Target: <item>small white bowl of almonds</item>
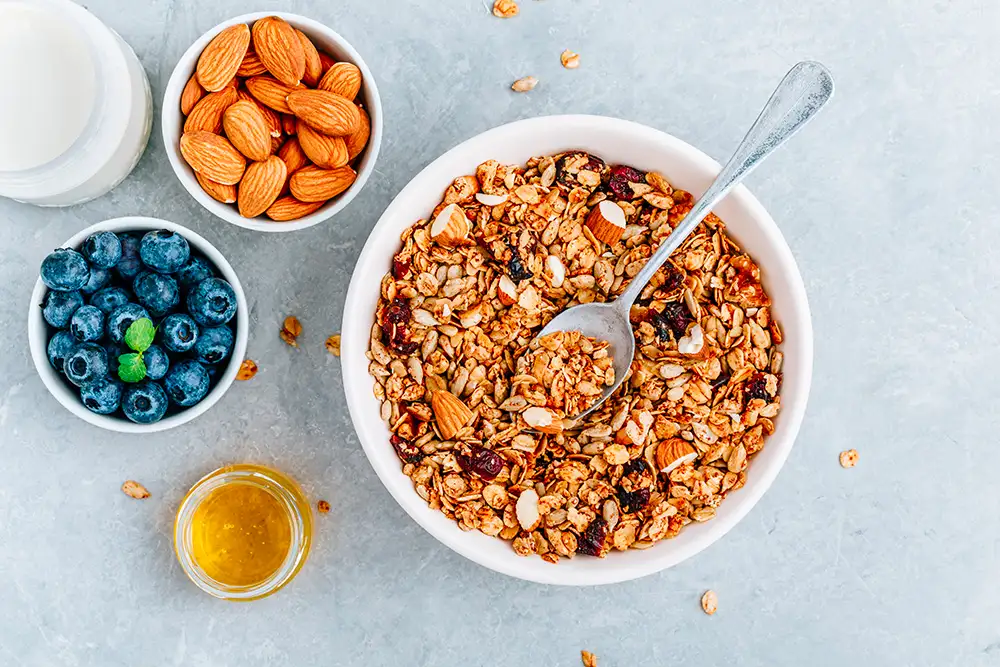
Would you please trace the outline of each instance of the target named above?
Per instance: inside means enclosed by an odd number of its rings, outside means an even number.
[[[361,442],[381,481],[409,515],[445,545],[478,563],[509,575],[548,584],[589,585],[629,580],[673,566],[717,541],[747,514],[773,482],[791,450],[805,410],[812,369],[812,329],[805,290],[795,262],[775,222],[744,186],[737,187],[678,249],[645,288],[631,313],[637,354],[623,385],[596,411],[578,420],[567,419],[615,379],[601,341],[571,335],[549,340],[535,336],[558,312],[575,304],[615,299],[719,171],[718,163],[685,142],[657,130],[618,119],[589,116],[553,116],[515,122],[477,135],[431,163],[400,192],[373,230],[355,268],[345,306],[341,348],[347,402]]]
[[[285,13],[257,13],[235,17],[208,31],[184,53],[167,84],[162,111],[162,130],[168,158],[182,185],[202,206],[227,222],[256,231],[283,232],[307,228],[335,215],[357,195],[375,167],[382,135],[382,108],[374,77],[357,51],[339,34],[312,19]]]

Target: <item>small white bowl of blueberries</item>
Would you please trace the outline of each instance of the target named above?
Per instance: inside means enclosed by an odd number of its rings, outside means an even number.
[[[215,404],[232,384],[245,354],[248,336],[247,303],[238,277],[223,255],[203,237],[175,223],[144,217],[125,217],[98,223],[78,233],[44,259],[32,297],[28,323],[29,342],[34,363],[46,387],[64,407],[91,424],[114,431],[134,433],[166,430],[192,420]]]

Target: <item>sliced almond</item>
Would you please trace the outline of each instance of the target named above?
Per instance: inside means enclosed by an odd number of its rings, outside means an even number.
[[[603,200],[589,212],[585,222],[586,226],[597,239],[609,245],[613,245],[619,241],[626,228],[626,219],[624,211],[618,204],[609,200]]]
[[[447,247],[452,247],[470,244],[470,238],[471,224],[463,209],[457,204],[450,204],[445,206],[435,219],[431,226],[430,233],[435,242]]]
[[[502,304],[506,306],[510,306],[517,302],[517,289],[515,284],[506,274],[502,274],[499,280],[498,287],[498,296]]]
[[[447,391],[436,391],[431,398],[432,408],[442,437],[446,440],[452,439],[469,421],[474,413],[455,395]]]
[[[518,522],[522,529],[529,532],[535,530],[538,526],[540,522],[539,499],[538,493],[533,489],[529,488],[522,491],[515,505],[516,515]]]
[[[530,313],[537,311],[541,305],[541,298],[537,290],[530,282],[521,292],[518,297],[518,305]]]
[[[508,199],[508,194],[496,195],[479,192],[475,195],[477,200],[483,205],[492,206],[496,206],[505,203]]]
[[[459,319],[462,326],[467,329],[482,323],[484,312],[484,307],[482,303],[480,303],[458,314]]]
[[[676,437],[661,441],[656,445],[654,458],[655,464],[655,469],[667,475],[680,466],[697,458],[697,453],[693,446],[684,439]]]
[[[552,288],[560,288],[564,282],[566,274],[565,266],[558,256],[554,255],[549,255],[546,259],[546,268]]]
[[[213,38],[199,56],[196,68],[198,80],[202,87],[213,92],[222,90],[236,75],[249,47],[251,36],[250,29],[244,24],[236,24],[225,29]]]
[[[557,418],[555,414],[547,408],[538,406],[532,406],[523,411],[521,415],[527,425],[538,432],[550,434],[557,434],[562,432],[562,420]]]
[[[689,355],[695,355],[700,353],[704,345],[704,338],[702,329],[700,325],[696,324],[689,330],[688,335],[681,338],[678,342],[678,353]]]

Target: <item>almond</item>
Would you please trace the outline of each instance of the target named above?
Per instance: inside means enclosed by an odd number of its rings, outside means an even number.
[[[327,202],[323,201],[309,203],[301,201],[292,196],[285,196],[276,201],[267,209],[266,214],[270,219],[280,222],[295,220],[310,214],[322,207]]]
[[[471,224],[463,209],[457,204],[449,204],[443,208],[433,221],[430,230],[431,236],[435,242],[447,247],[466,245],[470,243],[469,237],[471,229]]]
[[[317,88],[339,95],[349,100],[353,100],[359,93],[362,81],[362,75],[360,69],[354,64],[347,62],[339,62],[330,67],[323,75],[317,84]]]
[[[270,156],[265,161],[255,162],[248,166],[239,186],[238,201],[238,207],[241,217],[252,218],[262,214],[276,201],[285,183],[286,171],[286,164],[276,156]]]
[[[237,203],[237,190],[236,185],[230,184],[222,184],[211,180],[199,173],[195,172],[196,179],[206,193],[215,200],[225,204]]]
[[[260,60],[274,77],[287,85],[294,86],[300,83],[305,73],[306,59],[302,44],[294,28],[280,17],[271,16],[255,21],[252,30],[254,47]]]
[[[659,442],[656,446],[654,457],[656,470],[668,474],[681,465],[697,458],[697,453],[691,444],[682,438],[674,437]]]
[[[480,192],[475,195],[477,200],[484,205],[491,206],[496,206],[505,203],[508,199],[507,194],[495,195]]]
[[[186,162],[198,173],[221,184],[230,185],[238,183],[243,176],[246,165],[245,157],[226,139],[214,133],[199,130],[194,132],[185,132],[180,139],[180,151]]]
[[[265,119],[255,103],[247,101],[238,101],[227,109],[224,114],[223,121],[226,136],[235,147],[247,158],[254,161],[265,161],[271,153],[271,136]]]
[[[609,200],[604,200],[590,210],[585,222],[586,226],[598,240],[611,245],[619,241],[626,227],[625,213],[617,203]]]
[[[534,489],[530,488],[522,491],[515,505],[516,515],[518,522],[522,529],[529,532],[535,530],[538,526],[540,522],[539,501],[538,493]]]
[[[431,399],[432,407],[442,437],[446,440],[451,440],[472,418],[473,412],[455,395],[447,391],[438,391],[433,394]]]
[[[697,355],[702,351],[704,344],[704,336],[700,325],[695,324],[691,329],[686,336],[680,338],[677,348],[679,353],[689,355]]]
[[[180,102],[180,107],[183,115],[187,116],[204,96],[206,92],[199,83],[196,75],[192,75],[186,84],[182,92]]]
[[[498,287],[498,297],[502,304],[506,306],[510,306],[517,302],[517,288],[515,284],[506,274],[502,274],[499,280]]]
[[[348,99],[336,94],[322,90],[295,90],[287,96],[287,103],[294,115],[322,133],[332,136],[346,136],[357,130],[360,123],[360,113],[356,105]]]
[[[277,138],[282,136],[282,127],[280,114],[272,109],[263,105],[258,101],[244,88],[239,88],[238,93],[239,99],[253,103],[264,117],[271,137]]]
[[[349,160],[347,145],[342,137],[332,137],[318,132],[305,123],[300,121],[297,127],[297,136],[301,149],[309,159],[318,166],[326,169],[330,169],[345,166]]]
[[[241,64],[236,73],[237,77],[247,78],[267,73],[267,69],[253,50],[248,50]]]
[[[546,272],[549,277],[550,284],[554,288],[561,288],[565,280],[566,274],[565,266],[557,255],[549,255],[546,259]]]
[[[277,154],[286,164],[286,181],[283,189],[288,189],[288,182],[293,174],[300,169],[308,165],[309,161],[301,147],[299,141],[296,137],[292,137],[281,147]]]
[[[328,170],[313,166],[307,166],[297,171],[290,180],[290,190],[295,197],[304,202],[321,202],[336,196],[349,188],[354,182],[357,175],[354,170],[347,166]]]
[[[345,137],[350,161],[362,153],[370,138],[371,126],[370,118],[365,110],[359,107],[360,121],[357,130]]]
[[[533,406],[528,408],[521,413],[525,423],[531,428],[541,433],[554,434],[562,433],[562,420],[557,418],[555,414],[547,408],[537,406]]]
[[[324,74],[330,67],[331,67],[338,62],[335,58],[321,51],[319,54]]]
[[[279,112],[288,114],[292,113],[286,101],[287,96],[295,90],[303,88],[302,86],[289,86],[270,76],[257,76],[246,80],[246,85],[251,95],[264,105]]]
[[[235,86],[229,86],[220,91],[211,93],[202,98],[194,107],[186,120],[183,128],[184,132],[206,131],[218,134],[222,128],[222,118],[225,110],[239,99]]]
[[[206,90],[214,92],[222,90],[236,75],[249,47],[251,35],[250,30],[245,24],[238,24],[226,28],[213,38],[199,56],[196,68],[198,81]]]
[[[300,30],[296,29],[296,33],[302,46],[306,64],[303,79],[304,83],[310,86],[315,86],[323,74],[324,70],[323,64],[318,51],[312,41]]]
[[[288,114],[281,114],[282,128],[285,134],[291,136],[295,135],[297,131],[297,120],[294,115]]]

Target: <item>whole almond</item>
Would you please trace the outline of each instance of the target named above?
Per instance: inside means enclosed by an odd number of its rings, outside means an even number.
[[[247,101],[255,105],[264,117],[271,137],[280,138],[282,135],[282,128],[280,114],[257,101],[245,88],[239,88],[238,93],[239,99]]]
[[[267,209],[266,214],[272,220],[281,222],[295,220],[310,214],[322,207],[327,201],[309,202],[303,202],[290,195],[281,198],[276,201]]]
[[[303,79],[304,83],[310,86],[315,86],[323,74],[324,70],[321,58],[319,53],[312,41],[300,30],[296,29],[296,33],[302,45],[306,64]]]
[[[222,90],[207,94],[193,107],[184,124],[184,132],[206,131],[218,134],[222,128],[222,118],[226,109],[238,100],[238,96],[235,86],[228,86]]]
[[[307,166],[297,171],[290,180],[290,188],[292,195],[304,202],[321,202],[336,196],[348,189],[355,180],[357,175],[352,168],[346,166],[335,169],[324,169],[314,166]]]
[[[214,92],[222,90],[236,75],[247,52],[250,43],[251,35],[250,29],[244,24],[238,24],[226,28],[212,39],[202,52],[197,63],[196,70],[198,81],[206,90]]]
[[[346,165],[349,160],[348,149],[344,138],[325,135],[315,130],[300,120],[297,129],[297,137],[302,150],[309,159],[318,166],[327,169],[332,169]]]
[[[264,74],[268,71],[260,60],[255,51],[249,49],[235,75],[243,78],[247,78]]]
[[[286,164],[286,181],[283,188],[283,193],[288,190],[289,181],[291,177],[295,172],[309,164],[309,160],[303,151],[297,137],[292,137],[282,145],[277,154]]]
[[[187,116],[204,96],[206,92],[199,83],[196,75],[191,75],[182,92],[180,102],[180,107],[183,115]]]
[[[264,116],[255,103],[241,100],[230,106],[225,112],[223,118],[223,126],[227,137],[234,146],[247,158],[254,161],[264,161],[271,155],[271,135]]]
[[[236,185],[231,184],[227,185],[216,182],[209,179],[195,171],[195,176],[204,191],[211,197],[220,203],[229,204],[236,203],[237,199],[237,190]]]
[[[238,207],[241,217],[252,218],[262,214],[273,204],[278,197],[284,185],[286,174],[286,167],[284,162],[276,156],[270,156],[265,161],[255,162],[248,166],[239,186],[238,201]]]
[[[243,176],[246,165],[245,157],[225,138],[207,131],[184,132],[180,140],[180,150],[183,158],[196,172],[211,180],[227,185],[237,184]]]
[[[360,118],[360,122],[357,130],[346,137],[345,140],[348,150],[348,159],[353,160],[363,151],[368,142],[370,137],[371,127],[370,119],[366,111],[359,107]]]
[[[283,132],[287,135],[291,136],[296,134],[297,128],[297,120],[294,115],[288,114],[282,114],[281,117]]]
[[[346,136],[356,131],[360,122],[360,114],[353,102],[339,95],[323,90],[297,90],[288,95],[287,102],[295,116],[320,132],[332,136]]]
[[[288,95],[298,89],[303,89],[301,85],[297,87],[289,86],[270,76],[263,75],[246,79],[246,85],[251,95],[264,105],[281,113],[291,114],[292,112],[286,101]]]
[[[321,51],[319,54],[322,67],[324,73],[338,61],[331,56]]]
[[[472,419],[473,413],[458,397],[447,391],[437,391],[431,396],[432,409],[440,432],[443,439],[450,440]]]
[[[255,50],[260,60],[274,77],[287,85],[296,85],[300,83],[305,73],[306,59],[302,44],[294,28],[281,18],[272,16],[257,20],[253,25],[252,34]]]
[[[359,68],[350,62],[339,62],[330,67],[323,75],[316,88],[337,94],[350,100],[354,100],[360,90],[362,80],[362,76]]]

